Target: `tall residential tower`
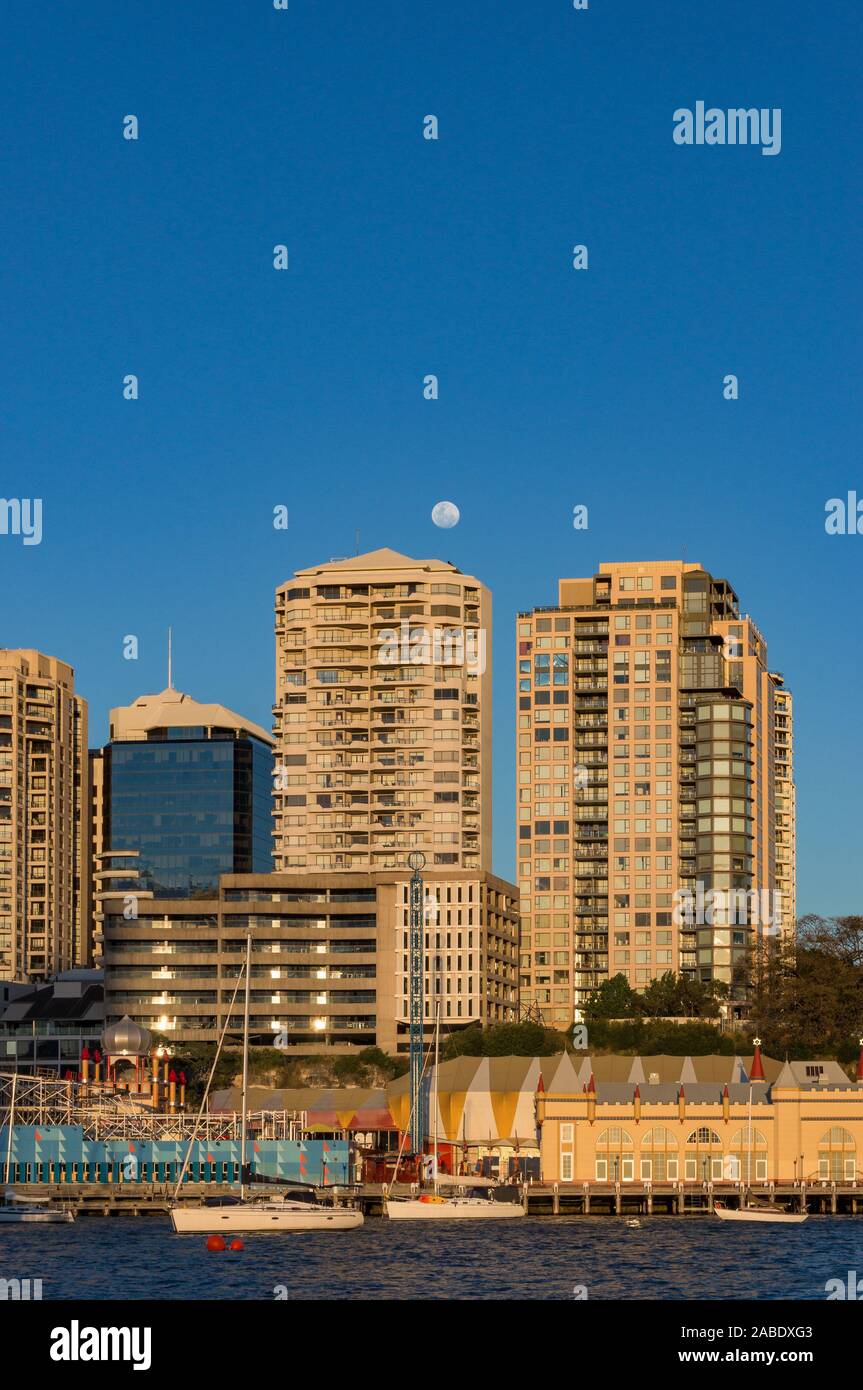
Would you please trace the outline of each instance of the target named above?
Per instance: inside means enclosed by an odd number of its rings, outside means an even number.
[[[777,854],[777,719],[784,724],[790,745],[791,702],[768,667],[766,643],[729,585],[693,563],[673,562],[602,564],[595,577],[560,581],[559,605],[517,615],[517,821],[522,922],[521,1000],[557,1025],[565,1025],[603,979],[622,972],[637,989],[668,970],[733,983],[754,940],[791,926],[776,894],[780,884]],[[793,858],[793,827],[783,806],[784,850]]]
[[[0,979],[37,980],[87,962],[89,951],[89,874],[86,838],[88,783],[86,702],[75,693],[73,667],[36,651],[0,649]]]
[[[481,583],[445,561],[411,559],[388,548],[298,571],[276,594],[275,813],[275,868],[277,872],[381,871],[405,867],[410,849],[424,851],[429,869],[472,871],[491,868],[491,594]]]

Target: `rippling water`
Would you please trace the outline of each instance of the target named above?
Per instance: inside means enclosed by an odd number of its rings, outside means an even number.
[[[570,1299],[576,1285],[585,1285],[590,1299],[824,1299],[826,1280],[863,1270],[863,1221],[856,1217],[812,1218],[800,1227],[730,1226],[711,1218],[642,1218],[641,1229],[631,1230],[615,1217],[527,1218],[517,1223],[406,1224],[370,1218],[358,1232],[247,1236],[243,1252],[209,1253],[203,1236],[176,1236],[166,1218],[84,1218],[72,1227],[0,1227],[0,1278],[42,1278],[44,1299],[269,1299],[280,1284],[290,1299]]]

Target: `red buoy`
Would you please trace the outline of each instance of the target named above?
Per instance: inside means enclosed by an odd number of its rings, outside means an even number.
[[[211,1252],[221,1252],[226,1250],[226,1244],[224,1239],[221,1235],[213,1234],[208,1237],[206,1243],[206,1249]]]
[[[237,1237],[231,1241],[229,1249],[232,1251],[242,1251],[244,1247],[243,1241]]]

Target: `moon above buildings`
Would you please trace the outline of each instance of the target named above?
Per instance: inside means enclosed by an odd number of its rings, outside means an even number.
[[[431,516],[435,525],[442,528],[451,528],[458,524],[460,517],[459,509],[454,503],[445,500],[437,503],[432,509]]]

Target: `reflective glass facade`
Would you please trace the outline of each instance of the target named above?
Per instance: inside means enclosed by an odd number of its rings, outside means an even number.
[[[269,873],[272,866],[272,750],[259,739],[211,730],[209,738],[200,729],[164,729],[151,732],[148,741],[115,742],[110,745],[109,837],[111,846],[140,852],[138,886],[160,897],[191,897],[213,894],[223,873]]]

